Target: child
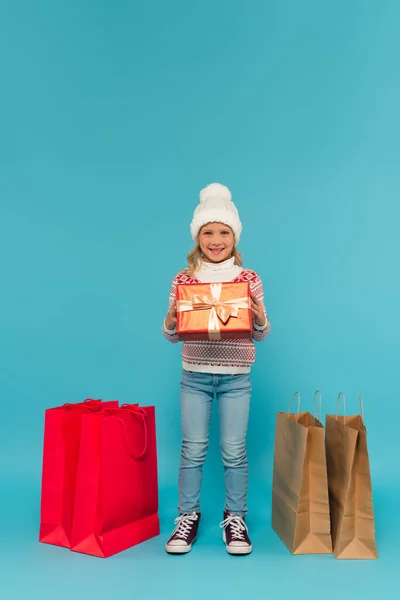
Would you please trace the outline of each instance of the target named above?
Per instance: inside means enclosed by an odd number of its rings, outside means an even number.
[[[255,358],[254,341],[246,339],[210,341],[186,341],[182,348],[183,370],[181,389],[182,448],[179,476],[179,515],[175,521],[176,526],[166,546],[167,553],[180,554],[189,552],[196,537],[200,519],[200,509],[199,500],[203,466],[208,448],[211,408],[214,394],[217,398],[220,424],[220,444],[223,464],[226,497],[223,521],[220,525],[227,552],[231,554],[248,554],[253,550],[245,521],[248,478],[248,469],[246,451],[246,439],[251,391],[250,370]],[[170,307],[163,325],[164,336],[172,343],[179,342],[176,330],[176,285],[182,284],[221,282],[250,282],[253,323],[252,339],[260,341],[267,337],[270,327],[263,300],[263,288],[260,278],[254,271],[242,268],[241,256],[236,247],[239,240],[242,228],[238,212],[232,201],[229,189],[215,182],[200,192],[200,203],[195,210],[190,230],[197,247],[188,255],[189,267],[174,277],[170,295]]]

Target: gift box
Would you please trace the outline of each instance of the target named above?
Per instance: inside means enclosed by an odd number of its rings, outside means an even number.
[[[252,338],[252,320],[251,309],[250,286],[248,282],[241,283],[218,283],[196,284],[181,284],[177,286],[177,332],[180,340],[213,340],[247,338]]]

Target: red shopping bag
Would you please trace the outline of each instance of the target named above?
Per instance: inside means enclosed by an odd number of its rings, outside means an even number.
[[[144,541],[159,534],[158,501],[158,485],[155,416],[155,407],[140,407],[136,405],[124,405],[120,408],[107,410],[97,414],[85,415],[82,420],[82,428],[71,539],[71,550],[105,558]]]
[[[118,401],[104,402],[97,400],[88,399],[81,403],[73,404],[66,404],[60,407],[52,408],[45,411],[41,500],[39,541],[69,548],[75,490],[76,477],[82,418],[83,414],[98,412],[107,407],[118,407]]]

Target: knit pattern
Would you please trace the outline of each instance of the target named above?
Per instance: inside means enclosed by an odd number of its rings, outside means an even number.
[[[188,366],[216,367],[229,370],[250,368],[255,359],[255,348],[252,340],[261,341],[266,338],[270,330],[269,319],[267,326],[260,331],[253,326],[252,339],[231,339],[199,341],[185,341],[182,346],[182,360]],[[256,272],[249,269],[244,269],[232,282],[249,282],[251,292],[263,304],[265,316],[267,315],[264,303],[264,296],[262,283],[260,278]],[[176,299],[176,289],[178,284],[195,284],[201,282],[188,273],[180,272],[173,278],[169,299],[170,306]],[[179,341],[177,333],[169,333],[163,328],[164,335],[168,341],[175,343]]]

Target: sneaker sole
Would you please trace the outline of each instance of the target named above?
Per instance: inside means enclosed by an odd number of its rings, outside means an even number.
[[[253,549],[252,550],[252,546],[242,547],[235,547],[226,545],[226,551],[231,555],[247,555],[251,553]]]
[[[170,554],[185,554],[189,553],[192,549],[192,546],[195,540],[193,540],[192,544],[184,546],[176,546],[168,545],[168,543],[165,547],[166,552]]]
[[[226,550],[228,554],[235,555],[247,555],[251,553],[253,549],[252,545],[248,546],[229,546],[226,542],[226,535],[224,530],[223,535],[223,541],[226,546]]]

